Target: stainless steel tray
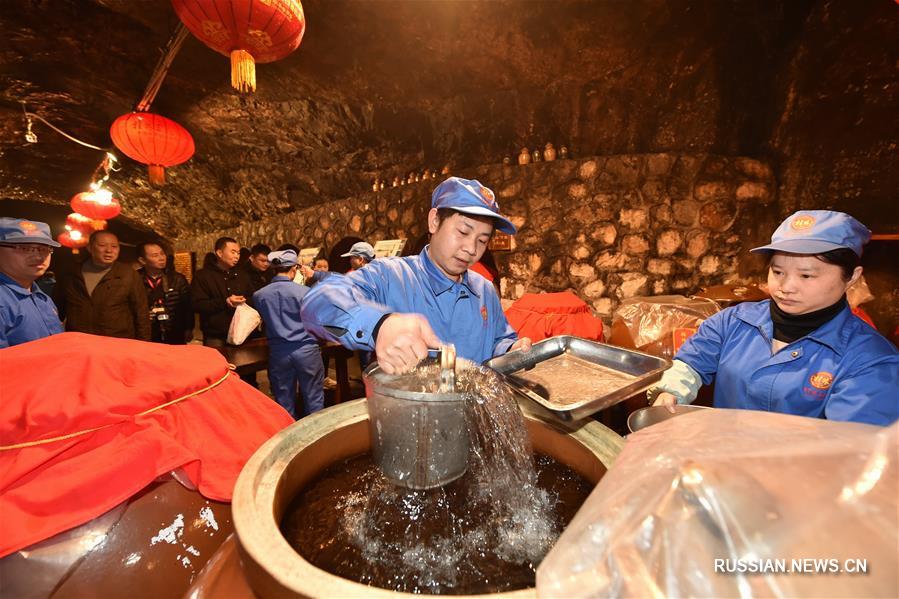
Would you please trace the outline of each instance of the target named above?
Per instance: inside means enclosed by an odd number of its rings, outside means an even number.
[[[650,387],[671,364],[669,360],[632,350],[591,341],[572,336],[557,336],[535,343],[529,352],[514,351],[489,360],[484,364],[504,375],[510,386],[522,395],[534,401],[556,417],[566,421],[582,419],[596,412],[614,405]]]

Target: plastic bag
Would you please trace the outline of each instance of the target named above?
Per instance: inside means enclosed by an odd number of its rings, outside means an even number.
[[[260,314],[254,309],[246,304],[239,304],[236,309],[229,326],[227,337],[227,343],[234,345],[241,345],[251,333],[258,328],[262,321]]]
[[[899,422],[888,428],[757,411],[729,410],[700,410],[633,433],[612,468],[605,475],[537,570],[537,590],[540,597],[826,597],[899,597],[896,569],[899,547],[897,520],[899,467]]]
[[[712,300],[674,295],[651,297],[638,297],[624,300],[614,313],[610,343],[624,347],[634,348],[657,356],[672,358],[686,339],[695,332],[703,321],[720,310],[719,306]]]
[[[875,299],[865,279],[864,274],[846,291],[847,300],[851,307],[855,308],[865,303]]]

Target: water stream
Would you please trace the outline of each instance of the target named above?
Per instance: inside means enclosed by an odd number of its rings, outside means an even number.
[[[361,456],[330,467],[302,492],[288,508],[281,530],[293,547],[314,565],[346,578],[398,591],[435,594],[487,593],[533,586],[535,569],[593,487],[567,467],[532,451],[524,419],[513,396],[493,371],[477,367],[458,372],[457,387],[464,395],[470,449],[467,474],[444,487],[428,490],[413,490],[392,485],[372,462],[370,456]],[[436,370],[428,365],[411,373],[402,385],[409,390],[431,391]]]

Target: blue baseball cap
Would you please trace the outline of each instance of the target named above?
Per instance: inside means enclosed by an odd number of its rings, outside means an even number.
[[[278,267],[291,267],[297,264],[298,260],[298,254],[293,250],[287,249],[289,250],[274,251],[268,254],[268,259],[273,266]]]
[[[432,195],[432,209],[449,208],[467,214],[490,217],[495,220],[495,229],[514,236],[517,230],[511,221],[500,213],[494,192],[477,181],[455,177],[450,177],[437,186]]]
[[[796,212],[783,221],[772,236],[770,244],[752,249],[751,252],[779,251],[800,254],[818,254],[842,248],[849,248],[861,258],[863,246],[871,239],[871,233],[866,226],[851,216],[841,212],[822,210],[804,210]]]
[[[355,256],[365,258],[370,261],[375,259],[375,252],[373,246],[366,242],[357,242],[351,247],[350,251],[341,255],[341,257],[348,257]]]
[[[46,245],[60,248],[61,244],[54,240],[51,235],[49,226],[45,223],[36,221],[6,217],[0,217],[0,243],[15,244],[20,244],[29,243]]]

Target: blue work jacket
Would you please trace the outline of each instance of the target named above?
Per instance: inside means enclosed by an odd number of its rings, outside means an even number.
[[[0,349],[64,332],[54,302],[34,283],[29,292],[3,273],[0,273]]]
[[[373,330],[383,315],[391,313],[416,313],[425,316],[437,336],[444,342],[454,344],[458,356],[480,363],[494,356],[505,353],[517,339],[517,334],[507,321],[494,288],[486,279],[468,270],[458,282],[451,280],[429,258],[427,245],[418,256],[378,259],[345,276],[332,276],[323,280],[312,289],[303,302],[302,318],[308,330],[321,339],[338,341],[347,348],[374,351]]]
[[[284,275],[276,275],[270,283],[253,294],[253,304],[262,317],[271,352],[289,352],[302,345],[317,344],[317,340],[306,331],[300,316],[300,309],[303,298],[309,291],[308,287],[296,283]]]
[[[848,306],[835,317],[808,335],[772,354],[773,325],[769,310],[770,300],[754,303],[744,303],[717,313],[702,323],[697,332],[686,341],[675,357],[686,363],[699,373],[704,384],[715,383],[714,407],[760,410],[836,420],[888,425],[899,418],[899,351],[873,328],[852,314]]]

